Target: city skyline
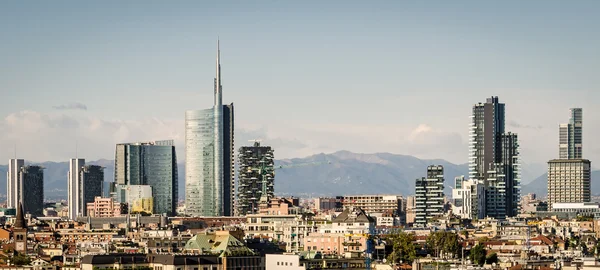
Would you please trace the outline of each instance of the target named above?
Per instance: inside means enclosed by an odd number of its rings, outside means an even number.
[[[160,138],[174,139],[178,149],[184,149],[184,110],[208,107],[212,100],[210,79],[213,75],[214,41],[220,34],[227,64],[228,100],[237,100],[236,140],[261,139],[278,150],[278,157],[289,158],[346,150],[363,153],[388,152],[431,159],[442,158],[457,164],[468,163],[468,107],[486,96],[497,95],[507,104],[507,127],[520,135],[522,162],[542,164],[556,155],[557,128],[569,108],[582,106],[586,111],[586,119],[596,119],[600,113],[593,105],[599,94],[593,91],[600,82],[593,74],[599,64],[593,53],[600,41],[592,35],[598,3],[586,2],[567,7],[553,3],[542,5],[519,3],[518,7],[524,11],[537,10],[537,21],[516,10],[517,1],[494,5],[479,3],[462,11],[442,4],[434,7],[418,4],[383,3],[387,10],[374,21],[366,11],[376,8],[353,3],[340,7],[339,24],[333,23],[325,13],[316,13],[314,22],[304,25],[299,23],[308,11],[295,4],[278,4],[262,7],[256,14],[242,13],[233,5],[225,4],[209,9],[230,19],[219,18],[191,3],[189,7],[203,16],[184,11],[187,5],[166,7],[156,4],[138,12],[115,8],[112,21],[88,8],[76,4],[54,7],[41,5],[30,8],[40,16],[25,22],[24,9],[20,4],[6,4],[0,20],[5,26],[0,30],[15,37],[14,41],[0,45],[4,61],[0,66],[9,72],[0,75],[0,89],[10,93],[13,101],[0,105],[0,159],[12,159],[16,145],[18,157],[36,162],[66,160],[73,156],[78,143],[80,154],[90,160],[112,157],[110,145],[130,141],[145,141]],[[587,139],[585,156],[592,161],[600,157],[600,144]],[[39,35],[38,23],[61,16],[67,10],[81,12],[47,23],[47,34]],[[161,10],[165,14],[150,27],[141,29],[135,25]],[[587,122],[584,137],[591,138],[600,131],[600,125],[592,121]],[[256,22],[255,29],[265,29],[248,36],[249,25],[238,26],[243,20]],[[428,110],[416,110],[431,97],[436,96],[435,106]],[[127,102],[144,94],[144,104],[132,106]],[[71,23],[85,15],[90,19],[82,24]],[[255,107],[258,102],[270,102],[271,108]],[[560,40],[570,40],[578,45],[558,45]],[[559,14],[573,20],[550,20]],[[296,36],[284,33],[285,27],[292,27]],[[323,11],[331,10],[336,5],[324,4]],[[121,25],[121,31],[106,34]],[[57,34],[41,43],[48,34]],[[42,8],[49,8],[51,12],[41,12]],[[471,25],[480,21],[481,28]],[[220,26],[211,29],[201,25]]]

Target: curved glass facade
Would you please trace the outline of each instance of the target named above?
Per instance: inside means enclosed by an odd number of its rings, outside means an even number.
[[[186,214],[193,216],[214,216],[218,215],[217,208],[217,204],[222,204],[215,195],[215,172],[214,170],[215,154],[214,110],[212,109],[186,111],[185,126],[186,158],[185,174],[186,184]]]

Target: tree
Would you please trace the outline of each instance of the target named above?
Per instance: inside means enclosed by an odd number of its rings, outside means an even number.
[[[455,257],[453,256],[459,253],[460,247],[458,240],[458,235],[454,233],[443,231],[439,231],[429,234],[426,240],[427,247],[430,254],[436,257],[446,258],[446,256]]]
[[[483,245],[481,244],[477,244],[476,246],[471,249],[469,257],[472,262],[482,267],[485,263],[486,257],[486,251]]]
[[[491,254],[486,257],[486,264],[489,264],[498,263],[498,258],[496,253],[493,253]]]
[[[13,262],[16,266],[20,266],[27,265],[31,263],[31,258],[23,254],[19,253],[13,257]]]
[[[407,263],[412,263],[412,262],[416,256],[415,236],[404,232],[400,232],[389,237],[393,248],[392,253],[388,256],[388,260],[393,263],[399,262],[401,260]]]

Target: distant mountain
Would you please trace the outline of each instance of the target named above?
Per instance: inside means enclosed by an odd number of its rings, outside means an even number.
[[[522,186],[522,194],[534,193],[538,196],[543,197],[547,197],[547,172],[534,180],[530,183]],[[594,175],[600,175],[600,170],[595,170],[597,171],[592,171],[592,176],[591,191],[592,195],[600,195],[600,184],[594,184],[593,179]]]
[[[406,155],[401,155],[386,153],[364,154],[354,153],[347,151],[340,151],[330,154],[319,154],[303,158],[277,160],[276,165],[282,167],[276,170],[275,187],[277,195],[314,196],[328,196],[348,194],[413,194],[415,179],[426,175],[426,168],[430,165],[443,165],[445,170],[445,178],[446,194],[450,195],[449,187],[453,185],[454,177],[462,175],[468,175],[468,164],[457,165],[441,159],[428,160]],[[45,199],[62,199],[66,198],[68,162],[45,162],[35,164],[45,166]],[[105,182],[112,182],[114,177],[114,160],[101,159],[96,161],[88,161],[87,163],[105,167]],[[184,163],[178,164],[179,196],[181,200],[185,197],[185,170]],[[529,184],[523,185],[523,193],[534,192],[541,194],[542,189],[545,193],[545,178],[541,187],[538,182],[539,178]],[[0,165],[0,194],[6,194],[6,165]],[[524,168],[523,175],[534,175],[540,168],[528,166]],[[528,176],[528,180],[535,177]]]
[[[427,165],[444,165],[446,186],[451,186],[456,176],[469,174],[467,164],[459,165],[453,164],[444,160],[422,160],[412,156],[385,153],[367,154],[359,154],[346,151],[341,151],[331,154],[319,154],[304,158],[289,159],[277,161],[276,165],[284,166],[276,171],[275,182],[276,193],[283,195],[328,196],[350,194],[414,194],[415,179],[426,175]],[[446,194],[449,194],[448,188]]]

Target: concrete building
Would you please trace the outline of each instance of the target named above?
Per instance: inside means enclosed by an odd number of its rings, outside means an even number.
[[[138,213],[153,214],[154,209],[153,200],[154,202],[152,187],[149,185],[128,185],[125,192],[126,197],[125,201],[128,207],[128,213]]]
[[[548,205],[550,209],[554,209],[553,205],[556,203],[583,203],[590,202],[591,198],[591,163],[589,160],[581,159],[557,159],[548,161]]]
[[[139,185],[147,185],[152,188],[153,206],[153,213],[158,214],[175,215],[178,197],[178,180],[177,161],[175,148],[173,140],[166,140],[162,141],[144,142],[116,144],[115,169],[115,186],[114,191],[119,202],[126,203],[128,186]]]
[[[87,255],[82,257],[80,270],[109,269],[151,269],[174,270],[188,270],[211,269],[236,269],[259,270],[265,270],[264,258],[259,256],[226,256],[220,257],[215,255],[201,254],[188,254],[184,255],[180,254],[106,254],[104,255]]]
[[[583,143],[582,137],[583,133],[582,119],[583,121],[583,112],[582,108],[571,108],[570,113],[571,117],[570,118],[569,123],[561,124],[559,126],[559,159],[583,159],[582,151]]]
[[[111,198],[103,198],[99,196],[95,197],[94,201],[87,203],[86,208],[88,216],[93,217],[119,217],[124,212],[122,208],[122,204],[115,201]]]
[[[82,191],[82,187],[83,183],[82,179],[82,171],[85,164],[85,159],[76,158],[74,159],[70,159],[69,163],[68,180],[68,215],[69,219],[73,220],[80,216],[84,213],[83,207],[85,207],[85,204],[83,204]]]
[[[16,209],[18,206],[18,199],[20,195],[21,191],[21,187],[20,183],[19,174],[20,169],[24,166],[24,159],[9,159],[7,174],[7,208],[12,208]]]
[[[22,203],[24,212],[36,216],[42,216],[44,207],[43,203],[44,195],[44,180],[43,167],[39,166],[23,166],[19,172],[19,179],[21,192],[19,201],[17,202]]]
[[[220,52],[218,48],[216,66],[216,77],[214,81],[214,104],[213,108],[202,110],[191,110],[185,112],[185,124],[186,170],[185,177],[186,185],[186,214],[193,216],[232,216],[235,211],[235,177],[234,134],[234,112],[233,103],[229,105],[222,105],[222,89],[220,59]]]
[[[425,226],[432,218],[442,216],[444,212],[444,173],[443,166],[439,165],[432,165],[427,167],[427,176],[416,180],[415,189],[415,197],[416,211],[415,224],[419,226]]]
[[[343,208],[359,208],[363,209],[366,213],[370,214],[379,213],[387,213],[391,215],[398,216],[403,215],[405,212],[403,200],[402,196],[398,195],[349,195],[343,197],[342,204]]]
[[[342,196],[337,196],[335,197],[325,197],[315,198],[314,205],[315,203],[315,210],[319,212],[326,211],[334,210],[335,211],[342,211],[344,197]]]
[[[261,202],[266,202],[274,197],[274,150],[269,146],[261,146],[260,142],[256,141],[253,146],[244,146],[240,148],[238,157],[239,163],[239,170],[238,174],[239,184],[238,188],[237,215],[253,214],[258,212],[258,207]]]
[[[455,184],[452,192],[452,210],[453,214],[459,216],[464,219],[479,219],[484,217],[482,212],[474,212],[473,209],[478,209],[478,205],[484,205],[484,189],[482,184],[474,180],[466,180],[464,176],[455,177]]]

